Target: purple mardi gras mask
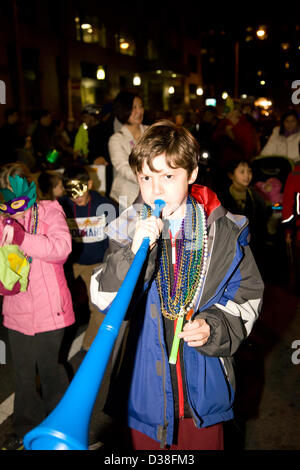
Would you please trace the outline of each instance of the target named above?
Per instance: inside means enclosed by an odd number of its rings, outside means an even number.
[[[9,201],[0,204],[0,213],[3,212],[10,215],[14,215],[15,213],[23,211],[27,209],[28,208],[28,204],[30,200],[28,197],[24,196],[22,197],[15,198]]]
[[[11,215],[21,212],[29,208],[33,205],[36,200],[37,196],[36,191],[36,186],[33,181],[29,186],[25,178],[16,175],[13,177],[9,175],[9,181],[12,187],[12,191],[6,188],[0,188],[0,192],[1,192],[4,198],[4,202],[0,203],[0,213]]]

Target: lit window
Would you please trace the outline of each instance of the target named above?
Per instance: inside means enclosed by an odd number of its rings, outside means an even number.
[[[290,45],[289,43],[282,43],[281,46],[281,48],[285,51],[289,49]]]
[[[131,56],[135,55],[135,44],[133,40],[125,35],[126,34],[122,35],[117,34],[115,35],[116,43],[116,50],[122,54]]]
[[[133,79],[133,85],[136,86],[140,86],[141,84],[141,78],[140,76],[136,74]]]
[[[102,47],[106,47],[106,30],[105,25],[99,22],[98,18],[94,17],[87,18],[83,19],[76,16],[74,20],[75,21],[76,35],[76,40],[81,41],[87,43],[96,43]]]
[[[104,66],[99,66],[97,69],[97,73],[96,75],[98,80],[104,80],[105,78],[105,71],[103,67]]]

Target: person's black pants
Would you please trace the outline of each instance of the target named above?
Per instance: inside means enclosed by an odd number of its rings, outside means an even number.
[[[63,395],[69,383],[66,371],[63,366],[59,362],[59,353],[64,333],[64,329],[51,331],[37,334],[33,336],[26,335],[13,330],[8,330],[8,335],[14,368],[15,392],[13,423],[15,433],[21,438],[30,430],[39,424],[55,407]],[[37,385],[37,371],[40,382],[41,392],[40,394]]]

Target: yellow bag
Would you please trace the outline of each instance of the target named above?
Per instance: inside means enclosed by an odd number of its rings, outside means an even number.
[[[22,292],[26,291],[28,283],[28,279],[30,264],[24,254],[20,250],[17,245],[7,245],[0,247],[0,280],[5,288],[11,291],[18,280],[20,284],[20,291]]]

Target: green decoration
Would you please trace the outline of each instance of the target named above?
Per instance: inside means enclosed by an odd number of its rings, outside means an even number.
[[[6,245],[0,248],[0,280],[4,286],[8,290],[12,290],[18,280],[20,284],[20,291],[22,292],[26,291],[28,282],[28,277],[30,266],[29,262],[25,256],[20,250],[17,245]]]

